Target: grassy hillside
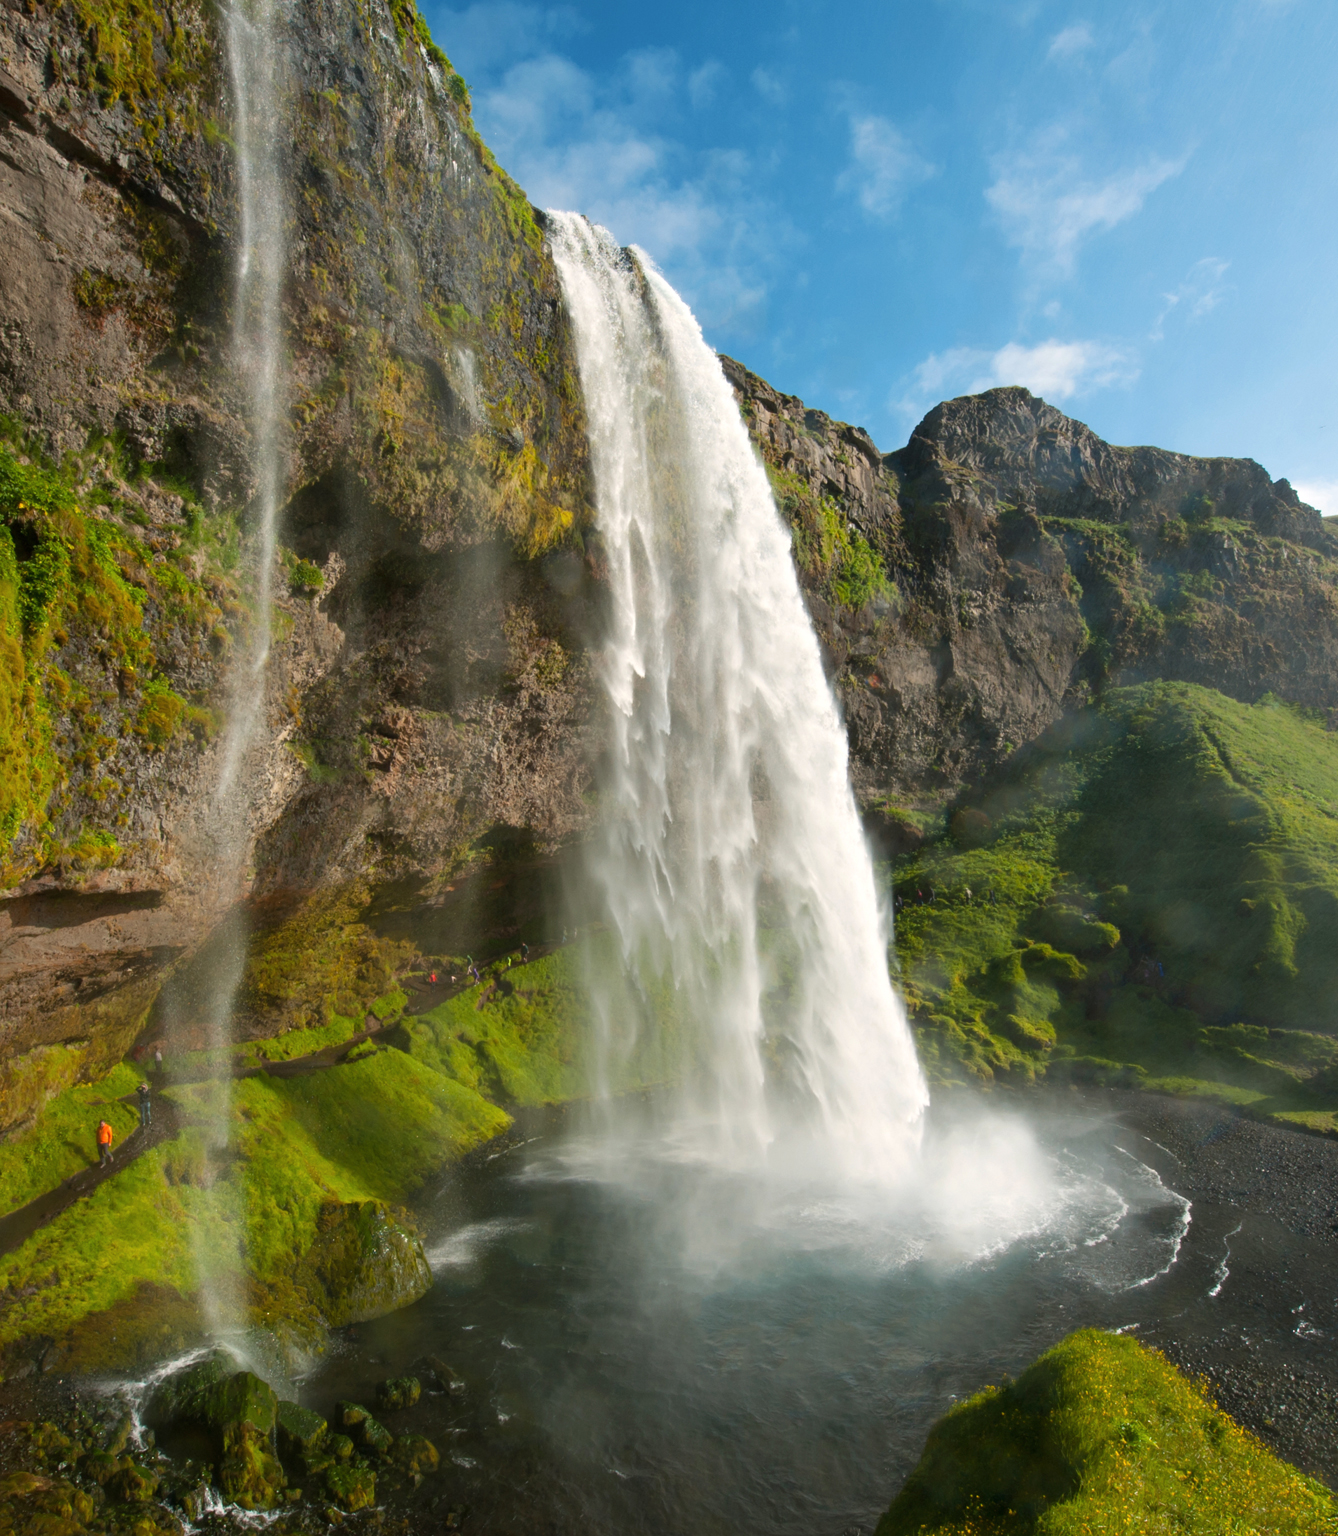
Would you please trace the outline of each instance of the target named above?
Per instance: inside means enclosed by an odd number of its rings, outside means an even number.
[[[1338,1121],[1338,736],[1304,712],[1269,700],[1247,706],[1190,684],[1153,683],[1109,692],[1099,705],[1063,721],[1014,759],[1009,772],[955,811],[946,830],[896,869],[898,962],[931,1076],[939,1081],[1022,1080],[1058,1073],[1207,1091],[1325,1129]]]
[[[877,1528],[877,1536],[1111,1536],[1169,1532],[1182,1536],[1219,1536],[1232,1531],[1261,1536],[1317,1536],[1338,1531],[1338,1507],[1329,1491],[1280,1460],[1218,1409],[1201,1388],[1133,1339],[1087,1330],[1072,1334],[1003,1388],[989,1388],[952,1409],[932,1430],[920,1462]]]

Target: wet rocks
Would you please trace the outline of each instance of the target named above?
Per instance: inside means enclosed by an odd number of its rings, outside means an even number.
[[[394,1445],[394,1437],[361,1405],[349,1402],[340,1402],[336,1408],[337,1418],[357,1446],[383,1459],[389,1457]]]
[[[421,1382],[414,1376],[390,1379],[380,1385],[377,1394],[378,1405],[383,1411],[393,1412],[415,1407],[419,1400],[422,1390]]]
[[[302,1264],[302,1280],[309,1292],[320,1298],[321,1310],[329,1326],[339,1327],[369,1319],[403,1307],[425,1294],[431,1285],[431,1273],[418,1236],[395,1219],[388,1206],[378,1200],[344,1204],[328,1203],[320,1213],[317,1238]]]
[[[216,1453],[216,1483],[224,1499],[250,1510],[270,1509],[283,1501],[288,1480],[273,1447],[279,1406],[275,1392],[260,1378],[247,1370],[224,1375],[229,1360],[219,1351],[167,1378],[156,1390],[146,1410],[146,1421],[160,1427],[194,1424],[210,1432]]]
[[[297,1462],[304,1471],[310,1471],[319,1458],[328,1455],[329,1428],[326,1420],[313,1411],[288,1400],[279,1400],[276,1413],[277,1439],[282,1454]]]

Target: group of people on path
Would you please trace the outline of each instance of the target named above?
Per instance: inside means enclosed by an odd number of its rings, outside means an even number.
[[[105,1117],[99,1121],[96,1131],[96,1142],[99,1154],[99,1166],[106,1167],[112,1162],[112,1151],[114,1139],[114,1129]],[[150,1085],[146,1082],[141,1082],[136,1091],[138,1102],[141,1130],[147,1130],[152,1123],[152,1102]],[[156,1057],[161,1065],[161,1052]]]

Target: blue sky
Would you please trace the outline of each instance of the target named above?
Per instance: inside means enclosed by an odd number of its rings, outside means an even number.
[[[669,5],[484,3],[454,8],[423,5],[434,35],[472,87],[476,122],[501,160],[538,205],[580,209],[648,252],[691,303],[712,343],[810,404],[867,427],[882,448],[898,447],[936,400],[1001,383],[1024,383],[1113,441],[1254,458],[1338,515],[1338,273],[1338,5],[1332,0],[1177,0],[1149,5],[1048,0],[922,0],[876,4],[685,0]]]

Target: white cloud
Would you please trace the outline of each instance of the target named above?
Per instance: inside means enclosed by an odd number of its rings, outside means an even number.
[[[1055,404],[1096,389],[1133,384],[1139,373],[1136,361],[1123,349],[1090,340],[1061,341],[1052,338],[1029,347],[1014,341],[995,351],[962,347],[929,356],[913,371],[911,388],[904,397],[890,402],[893,409],[915,421],[937,400],[959,394],[973,394],[1002,385],[1021,385]]]
[[[786,101],[788,94],[783,82],[762,67],[758,67],[752,72],[751,81],[754,87],[761,96],[774,105],[781,105]]]
[[[936,169],[918,153],[905,137],[887,118],[870,114],[859,115],[852,112],[850,116],[850,164],[837,179],[838,190],[853,193],[866,213],[877,219],[885,220],[894,216],[907,190],[936,174]]]
[[[728,77],[728,73],[718,61],[710,60],[691,73],[688,78],[688,91],[690,102],[694,108],[701,109],[709,105],[714,101],[717,92]]]
[[[1064,61],[1079,57],[1094,45],[1095,39],[1091,28],[1086,22],[1069,25],[1055,35],[1046,54],[1049,61]]]
[[[614,78],[600,81],[563,56],[550,53],[513,65],[493,88],[475,92],[475,115],[486,140],[537,206],[580,210],[611,230],[620,241],[640,245],[682,290],[704,324],[745,326],[766,300],[765,270],[789,235],[784,223],[754,194],[751,160],[742,150],[718,150],[690,156],[682,145],[644,126],[664,119],[665,109],[692,92],[692,76],[684,78],[677,56],[668,50],[648,50],[626,57]]]
[[[1292,482],[1294,489],[1301,500],[1318,510],[1326,516],[1338,516],[1338,479],[1321,479],[1302,482]]]
[[[1163,302],[1150,334],[1150,340],[1162,340],[1164,335],[1164,323],[1174,310],[1181,309],[1191,322],[1199,319],[1213,310],[1231,290],[1231,286],[1223,281],[1229,266],[1228,262],[1215,257],[1204,257],[1191,266],[1182,283],[1173,291],[1162,295]]]
[[[1111,229],[1139,212],[1149,194],[1182,170],[1184,162],[1153,158],[1141,165],[1096,181],[1084,177],[1077,157],[1062,154],[1042,144],[1038,149],[996,161],[996,179],[986,192],[986,200],[995,211],[1008,242],[1021,249],[1027,258],[1064,276],[1072,272],[1080,245],[1092,233]]]
[[[588,25],[572,6],[545,7],[516,3],[512,0],[492,0],[488,3],[476,3],[461,11],[433,10],[429,18],[433,34],[457,67],[469,75],[504,61],[551,48],[553,41],[588,30]]]

